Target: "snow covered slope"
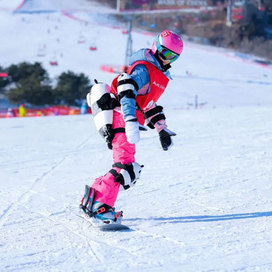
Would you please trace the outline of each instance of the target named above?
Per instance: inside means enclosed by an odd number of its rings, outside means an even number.
[[[91,184],[95,178],[106,173],[111,167],[111,153],[96,132],[91,116],[70,116],[4,119],[0,120],[0,271],[215,271],[272,271],[272,208],[271,164],[272,160],[272,70],[234,57],[233,52],[186,43],[183,55],[172,67],[173,80],[160,101],[164,107],[169,127],[177,133],[174,147],[166,153],[161,148],[155,131],[143,132],[137,148],[136,161],[145,165],[140,182],[132,189],[120,194],[115,208],[124,210],[124,223],[131,227],[130,232],[104,233],[95,230],[78,217],[78,205],[83,193],[85,184]],[[3,66],[22,61],[41,61],[50,72],[52,77],[68,69],[88,74],[91,79],[96,78],[110,83],[114,75],[102,72],[99,68],[102,64],[123,64],[126,40],[120,29],[105,26],[109,18],[100,25],[95,22],[87,24],[71,19],[58,10],[54,13],[28,14],[14,13],[1,0],[0,35],[7,38],[0,43],[1,62]],[[133,32],[134,49],[151,46],[153,37]],[[48,62],[54,52],[59,59],[59,67],[51,67]],[[42,44],[46,44],[46,56],[38,58],[37,53]],[[199,103],[207,102],[201,109],[193,109],[196,95]],[[94,40],[99,50],[92,52],[87,48]],[[44,1],[35,1],[41,5],[36,8],[51,9],[51,4],[46,6]],[[86,43],[78,44],[78,36],[85,34]],[[91,18],[90,14],[80,11],[81,18]],[[14,9],[21,3],[14,1]]]

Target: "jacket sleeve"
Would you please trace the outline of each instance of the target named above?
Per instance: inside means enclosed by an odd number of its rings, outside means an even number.
[[[149,86],[149,76],[147,68],[143,65],[137,65],[134,69],[130,76],[131,76],[131,79],[135,81],[138,86],[138,90],[132,90],[136,98],[139,92],[140,94],[142,90],[148,86]],[[137,117],[136,116],[136,103],[135,98],[124,96],[120,101],[122,108],[124,120],[129,116]]]

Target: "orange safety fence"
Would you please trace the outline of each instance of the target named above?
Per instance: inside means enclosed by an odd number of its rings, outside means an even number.
[[[71,107],[65,106],[50,106],[52,107],[36,108],[26,108],[26,113],[25,117],[33,117],[48,116],[69,115],[76,115],[81,114],[80,108]],[[18,108],[10,108],[6,109],[0,109],[0,118],[5,118],[20,117]],[[87,110],[87,114],[91,114],[91,110],[89,107]]]

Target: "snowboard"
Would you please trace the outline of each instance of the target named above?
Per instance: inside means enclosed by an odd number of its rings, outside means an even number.
[[[131,229],[127,226],[123,224],[113,222],[107,223],[101,222],[101,220],[93,218],[94,217],[89,217],[88,215],[84,213],[80,213],[79,216],[80,217],[84,219],[88,222],[94,227],[99,229],[102,231],[122,231],[129,230]]]

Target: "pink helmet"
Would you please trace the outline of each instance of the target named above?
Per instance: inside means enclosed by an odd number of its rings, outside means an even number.
[[[164,31],[157,35],[153,43],[152,48],[152,52],[154,55],[158,51],[159,54],[163,53],[164,56],[165,54],[165,59],[168,59],[172,62],[172,61],[176,60],[183,50],[183,41],[181,37],[176,33],[172,31],[168,30],[164,30]],[[164,53],[166,51],[164,50],[169,50],[173,53],[177,55],[174,59],[174,57],[170,58],[172,57],[167,58],[168,54]]]

